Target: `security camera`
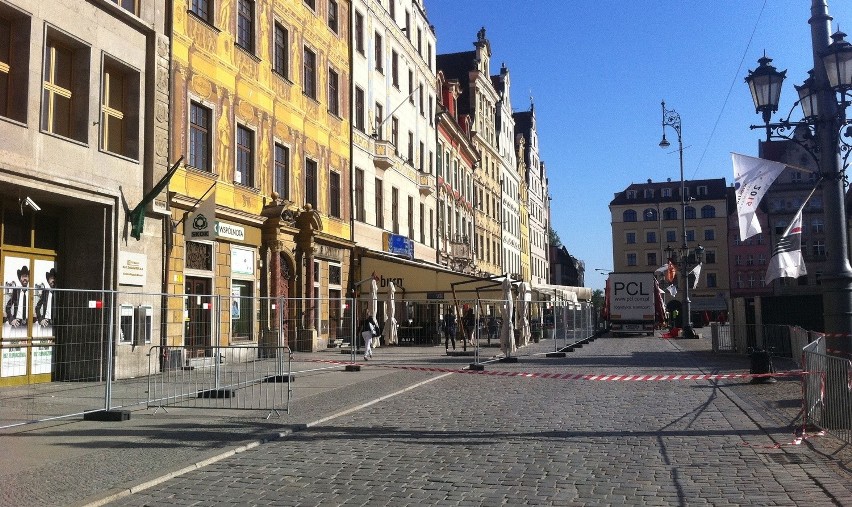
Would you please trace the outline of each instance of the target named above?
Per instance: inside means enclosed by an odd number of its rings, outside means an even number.
[[[24,204],[30,207],[35,211],[40,211],[41,209],[31,198],[27,196],[25,199]]]

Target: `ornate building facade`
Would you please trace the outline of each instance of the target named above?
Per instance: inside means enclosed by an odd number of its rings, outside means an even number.
[[[184,155],[186,163],[175,175],[170,183],[172,220],[178,224],[169,258],[168,290],[175,294],[199,294],[200,298],[189,298],[187,313],[194,320],[168,336],[169,344],[197,345],[197,355],[205,355],[204,346],[278,340],[278,322],[286,322],[285,343],[302,350],[318,349],[333,339],[344,320],[342,298],[348,283],[352,247],[350,149],[350,64],[350,2],[346,0],[292,2],[233,0],[191,2],[178,0],[173,11],[172,79],[172,153]],[[194,236],[188,217],[207,199],[215,201],[215,228],[207,237]],[[237,314],[223,304],[218,310],[218,338],[211,335],[211,317],[195,308],[211,293],[242,301]],[[304,298],[304,307],[252,307],[258,296]]]

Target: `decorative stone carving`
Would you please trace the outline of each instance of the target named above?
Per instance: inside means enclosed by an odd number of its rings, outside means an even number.
[[[237,109],[237,114],[239,115],[240,119],[247,123],[255,123],[251,120],[253,120],[255,116],[255,111],[253,106],[247,101],[241,99]]]
[[[203,76],[199,74],[195,74],[192,78],[191,83],[192,90],[195,95],[203,99],[209,99],[212,95],[212,83]]]

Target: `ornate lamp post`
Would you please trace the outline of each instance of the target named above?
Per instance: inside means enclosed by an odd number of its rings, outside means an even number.
[[[852,354],[852,271],[847,255],[847,228],[844,201],[845,171],[849,155],[852,150],[852,130],[845,111],[849,104],[848,94],[852,87],[852,45],[844,40],[845,34],[839,31],[829,38],[831,18],[828,13],[827,0],[812,0],[810,20],[814,66],[804,84],[796,87],[799,97],[785,120],[770,124],[771,113],[777,112],[781,88],[786,71],[780,72],[770,65],[771,59],[765,56],[758,60],[759,66],[745,78],[750,89],[757,113],[762,113],[765,125],[751,125],[752,129],[763,128],[766,132],[766,139],[781,139],[791,141],[804,149],[814,160],[821,176],[825,214],[827,269],[822,278],[824,315],[824,330],[827,334],[828,347],[843,355]],[[804,118],[796,123],[789,120],[797,104],[801,104]]]
[[[678,279],[683,279],[684,285],[683,291],[684,295],[683,312],[682,318],[683,324],[683,334],[684,338],[699,338],[692,327],[691,314],[691,302],[689,296],[690,285],[689,280],[689,271],[694,267],[703,261],[704,248],[700,244],[694,249],[690,250],[688,246],[684,243],[678,250],[668,245],[665,250],[668,259],[678,266],[679,272]]]
[[[689,258],[689,249],[687,241],[686,218],[686,205],[685,184],[683,166],[683,151],[681,117],[675,110],[666,110],[664,100],[661,104],[662,112],[662,122],[663,136],[659,146],[666,150],[670,145],[665,134],[665,127],[670,127],[677,133],[678,145],[681,189],[680,188],[682,235],[682,242],[676,264],[681,264],[683,276],[678,276],[684,280],[683,289],[682,317],[683,321],[683,337],[692,339],[697,337],[692,327],[691,316],[691,302],[689,294],[688,270]],[[676,251],[668,246],[666,251],[671,259]],[[699,247],[703,252],[703,247]]]

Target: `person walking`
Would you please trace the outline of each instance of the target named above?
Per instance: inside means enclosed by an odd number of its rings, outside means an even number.
[[[454,351],[455,349],[456,319],[454,313],[453,307],[450,307],[444,317],[444,321],[445,345],[445,349],[449,352],[449,346],[450,340],[452,343],[452,347]]]
[[[368,360],[373,357],[372,344],[374,338],[379,335],[379,328],[373,316],[368,312],[362,322],[360,329],[365,348],[364,356],[364,360]]]
[[[492,337],[496,339],[498,331],[499,325],[497,319],[492,313],[488,318],[487,324],[488,334],[488,345],[490,345]]]
[[[464,329],[466,337],[467,344],[474,345],[474,341],[473,339],[475,335],[476,325],[476,320],[473,308],[468,308],[465,314],[463,324],[464,322]]]

